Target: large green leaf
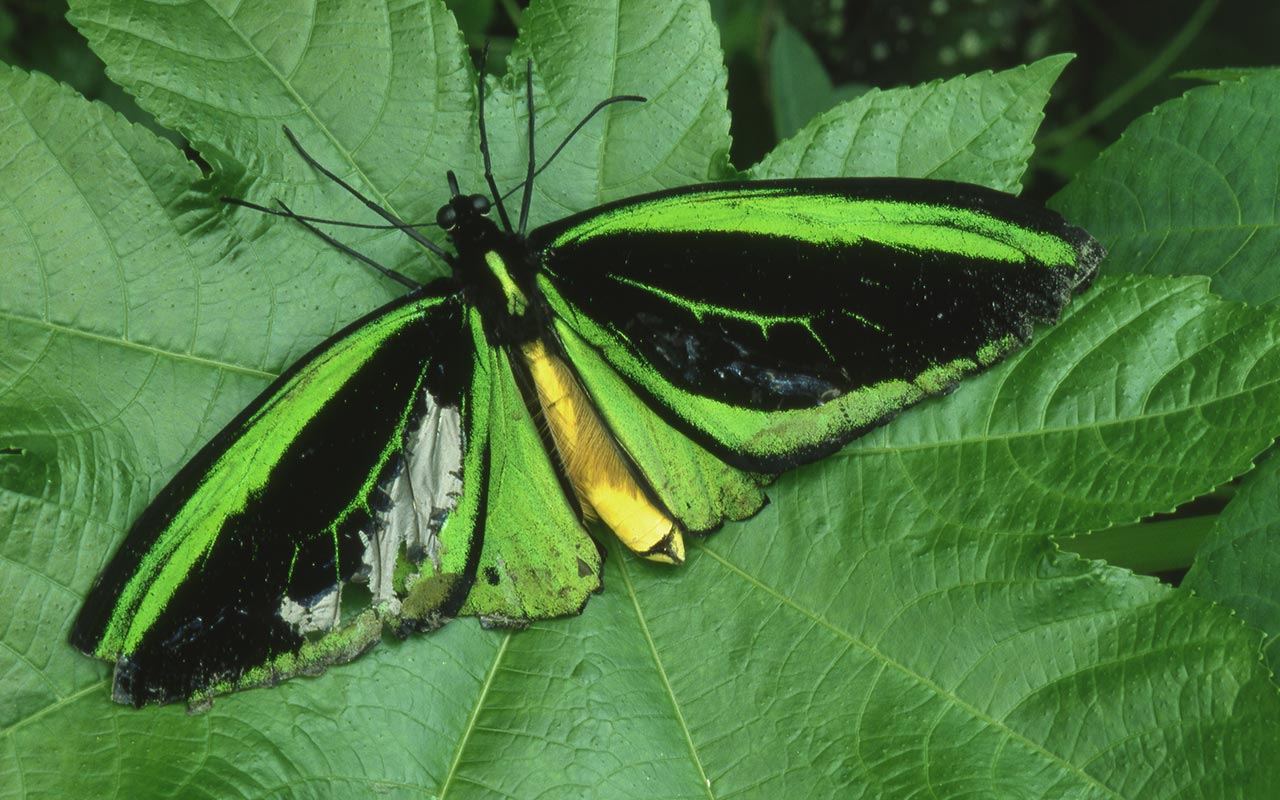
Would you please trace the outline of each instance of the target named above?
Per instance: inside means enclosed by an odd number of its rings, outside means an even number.
[[[1140,274],[1210,274],[1214,291],[1230,299],[1274,305],[1280,296],[1280,186],[1275,178],[1280,168],[1280,149],[1275,146],[1280,117],[1280,69],[1243,72],[1238,79],[1194,89],[1134,122],[1090,167],[1053,199],[1051,205],[1090,231],[1110,250],[1109,269]]]
[[[1280,429],[1280,318],[1216,299],[1196,279],[1105,279],[1024,354],[774,486],[765,512],[692,545],[685,568],[659,568],[610,547],[604,590],[579,618],[542,623],[523,633],[486,632],[469,620],[376,650],[325,675],[219,699],[209,713],[191,717],[174,707],[132,710],[109,703],[108,670],[64,644],[78,601],[138,510],[191,453],[290,360],[392,291],[293,227],[217,206],[219,192],[267,202],[276,195],[316,215],[354,218],[356,206],[299,165],[276,129],[285,121],[325,160],[404,215],[428,219],[443,196],[446,164],[476,190],[473,80],[452,21],[434,1],[381,9],[353,1],[282,15],[255,4],[78,2],[74,14],[115,77],[162,121],[183,131],[216,171],[207,180],[170,145],[39,76],[3,74],[0,182],[0,518],[0,606],[0,796],[605,796],[609,797],[868,796],[1264,797],[1274,795],[1280,701],[1258,656],[1259,635],[1216,606],[1138,576],[1058,552],[1045,537],[1106,526],[1170,507],[1240,473]],[[707,11],[699,1],[543,2],[530,9],[513,64],[534,58],[540,150],[547,151],[601,95],[639,91],[654,99],[600,119],[539,180],[537,219],[634,192],[728,174],[722,65]],[[1052,81],[1060,60],[957,82],[992,100],[989,128],[1012,115],[1024,120],[998,149],[980,136],[960,145],[907,125],[895,133],[923,164],[960,164],[947,177],[1016,181],[1043,101],[1018,94]],[[844,129],[854,142],[875,119],[919,113],[937,87],[879,93],[869,118],[847,103],[798,135],[814,142]],[[519,75],[497,82],[490,112],[501,184],[511,186],[523,162]],[[440,270],[395,236],[358,235],[357,244],[422,276]],[[833,142],[831,174],[849,172],[847,143]]]
[[[1097,161],[1052,201],[1061,211],[1090,228],[1110,249],[1109,269],[1145,274],[1198,274],[1211,276],[1214,290],[1232,299],[1273,307],[1280,298],[1280,155],[1273,142],[1280,119],[1280,70],[1203,70],[1195,75],[1222,83],[1193,89],[1135,122]],[[1277,468],[1273,455],[1270,465],[1247,478],[1238,494],[1217,520],[1203,524],[1210,529],[1184,585],[1239,611],[1243,618],[1268,632],[1273,670],[1277,661],[1270,645],[1280,628],[1280,587],[1271,568],[1280,562],[1274,535],[1280,510],[1277,500]]]
[[[1196,560],[1183,582],[1183,586],[1238,611],[1243,619],[1267,633],[1265,649],[1273,673],[1280,668],[1280,654],[1275,647],[1280,632],[1280,591],[1277,587],[1276,574],[1280,567],[1280,476],[1280,460],[1273,452],[1263,465],[1247,481],[1217,519],[1196,556]]]
[[[751,178],[783,178],[839,175],[896,176],[967,181],[1015,194],[1021,188],[1019,182],[1033,149],[1031,140],[1040,123],[1050,87],[1070,60],[1068,55],[1049,57],[1023,68],[938,81],[908,90],[870,91],[823,114],[778,147],[748,172]]]

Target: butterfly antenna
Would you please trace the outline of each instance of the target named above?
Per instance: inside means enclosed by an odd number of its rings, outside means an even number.
[[[297,222],[331,246],[348,255],[357,259],[385,276],[402,284],[411,289],[419,289],[422,285],[400,273],[383,266],[368,256],[339,241],[309,222],[306,218],[296,214],[282,201],[275,199],[282,211],[273,213],[277,215],[289,218]]]
[[[389,224],[363,223],[304,215],[288,213],[240,199],[222,195],[220,202],[250,209],[257,212],[274,216],[296,220],[352,228],[374,230],[402,230],[406,228],[414,228],[437,227],[436,223],[418,223],[401,226]]]
[[[505,230],[510,232],[512,228],[510,220],[497,188],[496,181],[493,174],[485,120],[485,97],[486,83],[485,79],[489,42],[486,40],[482,53],[479,74],[479,105],[478,122],[480,141],[480,146],[483,162],[485,178],[495,202],[500,218]]]
[[[602,101],[586,114],[583,118],[555,149],[549,157],[529,175],[525,182],[520,183],[503,195],[504,200],[523,188],[534,178],[541,174],[565,148],[569,143],[597,114],[610,105],[621,102],[647,102],[647,98],[636,95],[616,95]]]
[[[532,71],[532,59],[528,58],[526,62],[526,97],[528,128],[527,132],[528,142],[528,152],[526,176],[524,183],[518,231],[518,235],[523,238],[526,232],[535,171],[535,114],[533,94]]]
[[[295,149],[308,164],[349,193],[397,229],[401,231],[428,250],[447,262],[452,264],[452,255],[421,234],[412,226],[366,196],[321,164],[303,148],[288,126],[283,126],[284,133]],[[301,218],[290,213],[291,218],[302,222]]]

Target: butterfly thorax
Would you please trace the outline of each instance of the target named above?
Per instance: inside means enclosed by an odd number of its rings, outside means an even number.
[[[469,299],[480,312],[491,345],[518,346],[536,339],[543,328],[545,307],[533,278],[534,273],[523,237],[504,230],[486,215],[490,206],[482,195],[456,195],[437,217],[447,232],[456,251],[454,270]]]

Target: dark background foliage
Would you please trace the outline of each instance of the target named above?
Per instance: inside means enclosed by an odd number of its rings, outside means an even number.
[[[779,3],[768,0],[716,0],[712,5],[729,66],[735,165],[750,165],[826,104],[853,97],[870,87],[889,88],[916,84],[955,74],[1005,69],[1063,51],[1079,55],[1055,86],[1023,193],[1041,202],[1063,186],[1135,118],[1196,84],[1179,73],[1207,65],[1247,68],[1272,64],[1276,59],[1275,31],[1280,30],[1280,4],[1258,0],[1168,0],[1154,16],[1146,3],[1113,4],[1082,0],[857,0],[843,4],[814,0]],[[0,3],[0,60],[58,78],[89,98],[101,100],[136,121],[147,121],[147,114],[105,76],[101,62],[65,19],[66,3],[37,0],[5,0]],[[512,0],[450,0],[449,4],[475,50],[487,39],[499,61],[510,47],[525,3]],[[777,83],[799,74],[784,97],[799,108],[779,109]],[[811,77],[814,66],[826,73],[830,94]],[[173,133],[151,124],[157,132],[173,138]]]

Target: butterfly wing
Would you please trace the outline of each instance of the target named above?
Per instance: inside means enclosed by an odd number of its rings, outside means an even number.
[[[900,179],[829,179],[804,181],[709,184],[649,195],[594,209],[538,229],[529,238],[540,258],[539,282],[564,345],[605,415],[673,511],[683,503],[681,483],[644,454],[652,448],[677,455],[680,434],[693,441],[696,461],[708,454],[728,463],[717,472],[712,488],[740,500],[694,509],[690,529],[703,530],[718,511],[748,508],[752,473],[774,473],[826,454],[920,399],[951,389],[958,379],[1000,360],[1030,336],[1034,322],[1054,320],[1065,303],[1091,279],[1103,252],[1094,240],[1053,213],[998,192],[964,184]],[[623,384],[662,417],[662,442],[651,446],[634,421],[638,408],[627,404]]]
[[[91,590],[72,631],[71,642],[88,654],[116,662],[113,697],[133,705],[182,699],[278,679],[352,658],[378,641],[387,604],[395,602],[392,575],[398,559],[442,559],[442,551],[475,549],[468,536],[444,545],[440,530],[457,506],[466,434],[462,415],[470,361],[465,357],[465,310],[454,296],[409,295],[348,327],[312,351],[275,382],[188,463],[145,510]],[[439,611],[446,614],[464,600],[468,577],[460,570],[440,576]],[[342,589],[352,582],[365,582],[372,597],[367,609],[350,619],[343,617]],[[423,515],[407,513],[406,499],[423,507]]]

